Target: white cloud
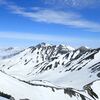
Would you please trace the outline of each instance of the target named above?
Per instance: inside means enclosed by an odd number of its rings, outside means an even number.
[[[39,22],[51,23],[56,24],[66,25],[67,26],[77,28],[81,28],[85,30],[97,32],[100,32],[100,23],[90,21],[85,19],[79,14],[71,12],[61,11],[48,9],[44,9],[39,7],[35,7],[31,8],[34,10],[32,11],[25,11],[28,9],[21,7],[17,6],[12,3],[8,3],[6,2],[5,4],[7,8],[11,10],[12,13],[20,15],[24,17],[30,18],[31,20]],[[71,1],[76,2],[80,1],[81,0],[77,0],[75,1],[76,0],[71,0]],[[85,3],[86,0],[84,0]],[[59,0],[61,1],[63,0]],[[67,1],[69,0],[65,0]],[[88,1],[89,3],[89,0]]]
[[[4,0],[0,0],[0,4],[5,4],[8,3]]]
[[[16,6],[13,5],[8,7],[12,10],[13,13],[21,15],[25,17],[27,17],[33,20],[34,21],[40,22],[51,23],[64,25],[77,28],[82,28],[86,30],[98,32],[100,32],[100,24],[98,23],[97,23],[90,21],[87,20],[82,18],[82,16],[78,15],[80,14],[69,12],[59,11],[47,9],[39,9],[39,8],[32,12],[28,12],[24,10],[26,9]]]
[[[61,7],[61,6],[65,7],[63,6],[69,7],[80,8],[84,8],[89,7],[90,8],[99,6],[100,2],[100,0],[41,0],[45,2],[45,4],[54,5],[56,4],[57,7],[57,5]]]
[[[68,46],[69,45],[76,47],[84,45],[87,46],[95,47],[99,47],[100,42],[99,39],[95,39],[95,38],[93,39],[89,38],[77,37],[73,36],[75,37],[71,36],[71,37],[60,35],[59,36],[57,35],[39,34],[28,33],[24,33],[8,32],[0,32],[0,41],[2,41],[2,39],[6,41],[2,42],[4,43],[0,42],[0,45],[5,44],[7,44],[7,47],[9,42],[9,45],[13,45],[11,44],[16,45],[14,44],[15,43],[17,44],[17,46],[29,46],[34,44],[35,43],[39,43],[44,42],[48,43],[52,44],[50,43],[59,44],[66,44],[66,42]],[[13,43],[10,41],[13,41],[14,43]],[[24,44],[21,44],[22,43]]]
[[[44,34],[40,34],[28,33],[23,33],[9,32],[0,32],[0,38],[13,39],[26,40],[32,40],[36,41],[34,40],[43,41],[50,41],[57,42],[55,41],[59,42],[63,41],[62,42],[67,40],[68,41],[72,40],[76,40],[79,38],[76,39],[72,37],[59,36],[55,35]]]

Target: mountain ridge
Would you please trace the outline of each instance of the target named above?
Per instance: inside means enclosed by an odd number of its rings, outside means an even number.
[[[81,93],[79,90],[84,90],[84,92],[86,91],[87,93],[83,93],[82,96],[83,98],[87,95],[90,99],[85,99],[80,98],[80,100],[98,100],[99,96],[99,94],[96,89],[96,92],[93,92],[95,89],[92,90],[92,87],[89,85],[89,88],[86,87],[87,85],[93,82],[100,79],[100,48],[94,49],[88,48],[83,46],[76,49],[68,48],[67,46],[61,45],[55,46],[57,45],[51,45],[43,43],[42,43],[35,46],[32,46],[28,48],[24,49],[20,51],[15,55],[11,54],[13,55],[9,57],[4,58],[6,59],[1,59],[0,64],[0,71],[7,75],[8,76],[12,77],[17,80],[21,81],[29,85],[38,85],[48,87],[55,87],[57,88],[62,87],[66,89],[70,88],[78,90],[78,92]],[[69,100],[79,100],[77,99],[66,99]],[[75,95],[74,93],[74,96],[76,96],[80,94]],[[39,100],[41,99],[37,99],[35,100]],[[70,91],[72,90],[67,90]],[[96,94],[97,92],[97,96]]]

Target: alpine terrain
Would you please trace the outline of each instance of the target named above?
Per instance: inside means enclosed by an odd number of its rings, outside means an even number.
[[[18,48],[8,47],[10,48],[1,48],[0,51],[0,100],[100,100],[100,48],[95,49],[89,48],[83,46],[76,49],[73,48],[69,46],[61,45],[52,45],[44,43],[42,43],[35,46],[30,46],[32,47],[22,49]]]

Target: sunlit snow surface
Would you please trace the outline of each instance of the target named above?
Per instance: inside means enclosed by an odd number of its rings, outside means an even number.
[[[57,45],[51,45],[42,43],[34,47],[31,47],[24,49],[15,48],[1,49],[0,54],[1,58],[0,63],[0,91],[10,95],[16,99],[14,100],[24,99],[37,100],[41,100],[41,98],[44,100],[99,100],[100,96],[100,90],[99,92],[100,82],[99,83],[100,75],[100,49],[90,49],[85,47],[81,47],[77,49],[74,49],[68,46],[61,45],[55,46]],[[93,90],[92,93],[93,92],[98,96],[91,96],[91,89]],[[92,83],[93,81],[93,85],[89,85],[88,89],[83,87],[87,87],[88,84]],[[90,90],[88,90],[90,86]]]

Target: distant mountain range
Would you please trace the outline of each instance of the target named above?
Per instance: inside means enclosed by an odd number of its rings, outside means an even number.
[[[28,48],[22,49],[13,47],[0,49],[0,100],[100,100],[100,48],[95,49],[89,48],[83,46],[79,48],[75,49],[69,46],[61,45],[52,45],[44,43],[42,43],[35,46],[32,46]]]

